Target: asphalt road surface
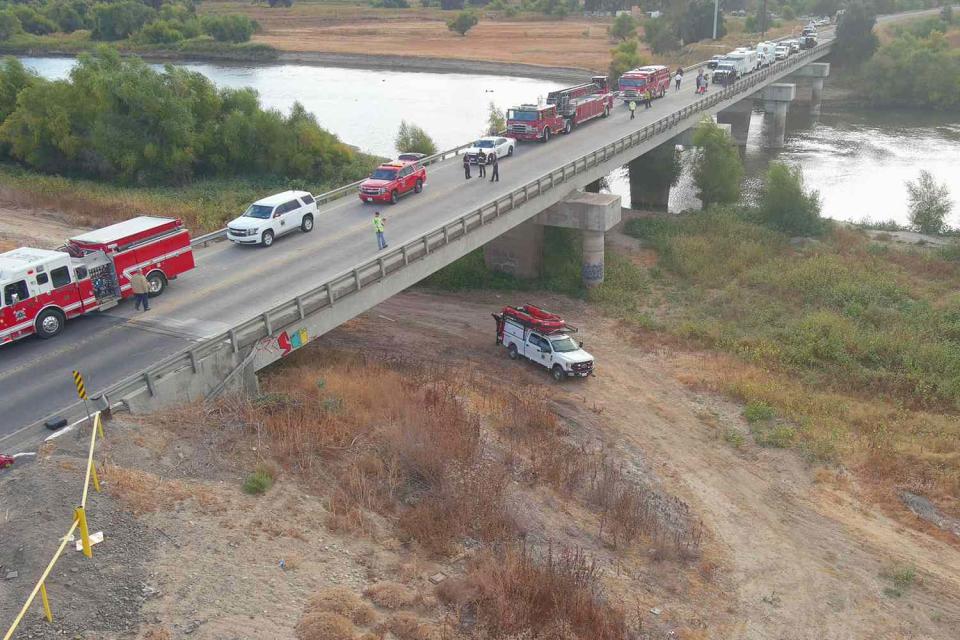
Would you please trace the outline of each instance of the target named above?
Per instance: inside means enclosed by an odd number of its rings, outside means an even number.
[[[499,184],[477,178],[465,181],[460,157],[427,167],[428,177],[422,193],[406,196],[396,205],[362,204],[356,196],[344,197],[321,208],[312,233],[296,231],[281,237],[268,249],[221,242],[196,250],[197,268],[172,282],[164,294],[152,300],[150,312],[136,312],[129,300],[104,313],[95,313],[68,322],[63,334],[49,341],[27,338],[0,348],[0,446],[3,438],[78,401],[70,372],[78,368],[94,393],[205,337],[213,335],[288,300],[378,253],[371,216],[378,209],[386,219],[386,241],[396,243],[410,240],[482,204],[695,101],[693,74],[687,74],[680,91],[671,91],[646,111],[641,104],[633,121],[620,101],[609,118],[590,121],[567,136],[555,136],[548,144],[520,143],[513,157],[501,160]]]

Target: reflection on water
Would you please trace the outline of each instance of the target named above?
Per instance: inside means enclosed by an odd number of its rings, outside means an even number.
[[[423,126],[442,149],[456,146],[484,130],[490,101],[502,108],[533,100],[560,86],[554,82],[522,78],[475,75],[371,71],[285,64],[262,66],[186,63],[184,67],[203,73],[221,87],[254,87],[266,106],[286,111],[298,100],[327,128],[349,143],[376,154],[393,155],[393,140],[402,119]],[[902,224],[907,222],[906,180],[915,179],[921,169],[928,169],[938,181],[947,183],[956,206],[949,224],[960,227],[960,116],[903,112],[848,112],[824,113],[815,125],[792,121],[804,119],[793,114],[785,148],[774,154],[760,148],[761,113],[754,114],[744,159],[747,175],[746,192],[754,193],[770,160],[774,158],[801,165],[808,185],[821,193],[824,215],[841,220],[894,220]],[[700,207],[688,169],[671,193],[669,208],[675,212]],[[64,78],[75,63],[72,58],[21,58],[46,78]],[[610,189],[629,203],[629,190],[625,169],[609,176]],[[685,165],[689,168],[690,152],[684,153]]]
[[[745,191],[749,197],[756,193],[770,160],[777,159],[802,166],[807,186],[820,191],[824,215],[835,219],[852,221],[871,220],[876,221],[893,220],[901,224],[908,224],[906,181],[916,179],[921,169],[929,170],[938,182],[947,184],[954,202],[954,211],[948,222],[951,226],[960,226],[960,118],[943,114],[921,114],[909,112],[850,112],[824,113],[812,127],[801,122],[788,132],[785,148],[777,152],[762,150],[760,133],[762,114],[754,113],[744,159],[746,174]],[[671,192],[669,211],[676,212],[700,207],[689,170],[690,152],[684,152],[685,170],[678,185]],[[625,169],[610,175],[610,189],[629,202],[629,188]]]
[[[502,109],[525,102],[531,102],[562,85],[555,82],[524,78],[481,75],[425,73],[347,69],[290,64],[253,66],[203,63],[182,63],[183,67],[204,74],[220,87],[252,87],[258,91],[263,105],[286,113],[296,100],[316,116],[322,126],[335,133],[344,141],[369,152],[385,156],[394,155],[394,139],[402,119],[425,128],[440,149],[454,147],[485,131],[490,101]],[[22,57],[24,64],[46,78],[65,78],[76,62],[70,58]]]

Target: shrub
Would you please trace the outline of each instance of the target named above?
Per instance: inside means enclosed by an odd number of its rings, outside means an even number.
[[[736,449],[742,448],[745,443],[745,439],[743,434],[738,429],[728,428],[724,434],[725,441]]]
[[[461,11],[457,16],[448,21],[447,25],[449,30],[453,31],[463,36],[478,23],[478,18],[472,11]]]
[[[753,423],[763,421],[770,421],[775,417],[775,413],[772,407],[764,402],[760,401],[753,401],[748,403],[744,410],[744,416],[749,423]]]
[[[59,31],[66,33],[71,33],[85,26],[84,18],[74,6],[65,2],[54,2],[45,6],[43,14],[58,26]]]
[[[616,40],[624,41],[633,38],[636,34],[637,24],[635,19],[627,12],[617,16],[608,30],[609,35]]]
[[[273,476],[269,469],[264,467],[260,467],[246,478],[242,486],[244,493],[255,495],[263,494],[271,488],[273,484]]]
[[[408,152],[423,153],[429,155],[437,153],[437,149],[435,144],[426,132],[421,128],[413,124],[409,124],[405,121],[402,121],[395,140],[395,147],[401,153]]]
[[[27,70],[19,59],[7,56],[0,65],[0,124],[16,109],[18,95],[23,89],[37,81],[37,75]],[[4,14],[0,11],[0,23]]]
[[[820,235],[825,229],[824,222],[820,216],[820,201],[817,191],[804,191],[802,170],[798,167],[791,167],[781,162],[773,162],[769,167],[760,197],[760,216],[765,225],[792,236]]]
[[[36,35],[45,35],[51,33],[56,32],[58,28],[57,24],[44,15],[35,10],[33,7],[26,5],[15,5],[13,11],[20,22],[24,31]]]
[[[158,20],[146,25],[137,35],[137,40],[144,43],[153,44],[168,44],[178,42],[183,40],[184,36],[178,28],[178,23],[162,20]]]
[[[920,171],[920,175],[916,181],[908,181],[906,185],[908,192],[910,223],[920,232],[930,234],[939,234],[944,230],[946,218],[952,210],[953,204],[946,184],[937,184],[931,173],[925,169]]]
[[[499,109],[491,100],[488,110],[487,135],[497,135],[506,129],[506,120],[505,115],[502,109]]]
[[[22,32],[23,28],[21,23],[15,12],[10,9],[0,10],[0,41],[5,41]]]
[[[139,31],[149,22],[156,18],[156,11],[140,2],[133,0],[121,0],[120,2],[110,3],[99,3],[93,7],[93,30],[91,35],[94,39],[110,41],[122,40]]]
[[[372,0],[371,5],[376,8],[405,9],[410,8],[408,0]]]
[[[256,29],[256,23],[248,17],[243,15],[228,15],[224,16],[204,16],[201,22],[203,32],[211,36],[217,41],[239,43],[249,41]]]
[[[789,448],[794,443],[796,436],[795,429],[789,426],[780,424],[774,425],[753,424],[751,427],[751,432],[757,445],[762,447],[781,448]]]
[[[693,171],[694,181],[698,190],[698,195],[705,208],[717,203],[731,203],[737,201],[740,195],[741,180],[743,176],[743,167],[739,151],[730,136],[712,121],[704,120],[697,128],[694,134],[693,143],[696,148]]]

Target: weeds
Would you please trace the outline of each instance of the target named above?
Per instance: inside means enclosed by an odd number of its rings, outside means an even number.
[[[246,478],[242,486],[243,492],[252,495],[258,495],[266,493],[272,487],[274,479],[270,470],[264,467],[260,467]]]
[[[884,594],[890,597],[900,597],[914,584],[916,577],[916,571],[912,566],[906,565],[895,565],[881,572],[881,576],[891,582],[891,586],[884,588]]]
[[[741,449],[745,443],[745,436],[739,431],[729,427],[724,434],[724,440],[736,449]]]
[[[764,402],[760,401],[752,401],[747,404],[744,410],[744,417],[749,423],[753,423],[772,420],[775,416],[774,409]]]

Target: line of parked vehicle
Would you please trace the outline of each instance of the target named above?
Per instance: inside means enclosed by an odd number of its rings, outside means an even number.
[[[712,71],[711,83],[724,85],[731,83],[743,76],[768,66],[777,61],[784,60],[804,49],[809,49],[817,46],[818,38],[815,26],[811,24],[803,29],[800,38],[783,40],[775,42],[767,41],[761,42],[753,47],[740,47],[726,54],[713,56],[707,63],[708,69]]]

